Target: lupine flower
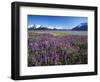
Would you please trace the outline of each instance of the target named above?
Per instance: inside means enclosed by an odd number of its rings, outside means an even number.
[[[32,62],[28,65],[33,66],[38,66],[53,65],[63,65],[78,64],[87,64],[87,36],[83,35],[85,36],[81,35],[71,35],[59,36],[55,36],[51,34],[47,33],[42,33],[44,34],[34,34],[28,37],[31,37],[28,40],[28,49],[32,51],[28,52],[29,55],[27,56],[30,57],[32,56],[32,58],[30,58],[29,63],[30,61]]]

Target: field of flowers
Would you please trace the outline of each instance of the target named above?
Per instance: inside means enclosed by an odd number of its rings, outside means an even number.
[[[28,33],[28,66],[43,66],[58,65],[72,65],[81,64],[85,64],[89,63],[86,61],[88,60],[87,55],[88,55],[87,52],[87,35],[70,35],[56,36],[52,34],[48,33]]]

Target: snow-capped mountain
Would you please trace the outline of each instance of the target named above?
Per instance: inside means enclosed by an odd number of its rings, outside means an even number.
[[[87,31],[88,27],[87,23],[80,23],[80,24],[73,28],[72,30],[76,30],[79,31],[77,30],[82,31]]]
[[[33,25],[29,25],[28,28],[38,28],[42,25],[38,25],[32,24]]]
[[[36,29],[44,28],[47,29],[45,28],[50,29],[64,29],[62,27],[58,26],[48,26],[42,25],[32,24],[34,25],[29,25],[28,28],[29,30]]]

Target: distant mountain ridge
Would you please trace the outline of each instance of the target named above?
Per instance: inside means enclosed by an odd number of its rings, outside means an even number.
[[[62,29],[54,27],[51,28],[46,26],[40,25],[34,25],[36,24],[29,26],[28,30],[66,30],[79,31],[87,31],[88,27],[87,23],[80,23],[80,24],[71,29]]]
[[[87,31],[88,30],[88,26],[87,23],[80,23],[80,24],[73,28],[72,30],[81,31]]]

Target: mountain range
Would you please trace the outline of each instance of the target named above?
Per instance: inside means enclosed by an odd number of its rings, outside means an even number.
[[[88,27],[87,23],[80,23],[80,24],[73,28],[72,30],[81,31],[87,31]]]
[[[88,27],[87,23],[80,23],[80,24],[76,26],[71,29],[63,29],[54,27],[50,28],[52,27],[48,27],[41,25],[33,25],[29,26],[28,30],[66,30],[79,31],[87,31]]]

